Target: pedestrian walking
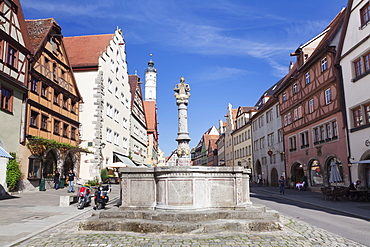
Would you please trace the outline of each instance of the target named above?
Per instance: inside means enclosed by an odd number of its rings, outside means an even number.
[[[281,194],[285,194],[285,180],[283,176],[281,176],[278,182],[279,183],[280,193]]]
[[[258,174],[258,182],[257,180],[258,186],[261,186],[263,181],[262,179],[262,175],[260,174]]]
[[[59,174],[58,170],[55,171],[54,180],[54,187],[57,191],[59,189],[60,179],[60,172]]]
[[[74,181],[75,175],[72,169],[70,169],[68,174],[67,175],[69,187],[68,189],[68,193],[73,192],[75,192],[74,187]]]

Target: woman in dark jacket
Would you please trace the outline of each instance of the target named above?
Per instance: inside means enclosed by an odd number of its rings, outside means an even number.
[[[55,185],[54,187],[57,191],[59,188],[60,178],[60,174],[56,169],[54,177],[54,181]]]

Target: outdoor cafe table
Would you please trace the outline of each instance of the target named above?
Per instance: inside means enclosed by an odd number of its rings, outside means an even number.
[[[369,194],[370,192],[368,190],[364,190],[360,189],[361,190],[349,190],[349,193],[351,200],[356,199],[356,200],[360,200],[369,201]]]

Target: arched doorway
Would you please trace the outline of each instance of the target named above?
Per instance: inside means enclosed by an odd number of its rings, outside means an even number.
[[[273,168],[271,171],[271,186],[276,187],[278,187],[279,186],[278,181],[279,180],[278,173],[276,168]]]
[[[325,165],[326,177],[326,184],[330,185],[328,186],[339,186],[337,185],[343,186],[344,184],[344,176],[343,165],[341,161],[336,157],[331,157],[326,161]],[[330,178],[331,171],[333,168],[331,164],[333,163],[337,166],[337,170],[342,180],[341,182],[331,183],[329,182]]]
[[[368,163],[360,163],[359,166],[358,173],[358,178],[362,181],[362,185],[360,186],[363,186],[367,188],[370,188],[370,162]],[[370,154],[369,156],[365,156],[362,160],[370,160]]]
[[[67,175],[70,169],[71,169],[75,172],[78,172],[73,168],[75,168],[74,155],[72,153],[68,153],[65,158],[63,167],[63,171],[62,171],[65,176]]]
[[[255,177],[255,181],[258,182],[258,178],[260,174],[262,178],[262,168],[261,164],[259,160],[256,161],[256,166],[255,170],[256,172]]]
[[[295,183],[299,182],[303,182],[304,173],[302,164],[298,163],[294,163],[291,168],[291,172],[292,176],[291,178],[291,182],[295,182]]]
[[[50,178],[54,176],[54,171],[56,170],[57,166],[57,161],[56,156],[53,150],[49,150],[49,151],[47,154],[43,163],[42,170],[43,178]]]
[[[323,171],[318,160],[312,160],[309,165],[309,172],[310,186],[324,186]]]

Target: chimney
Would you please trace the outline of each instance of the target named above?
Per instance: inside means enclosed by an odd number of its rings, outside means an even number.
[[[290,61],[289,69],[288,73],[293,67],[293,65],[294,65],[292,61]]]

